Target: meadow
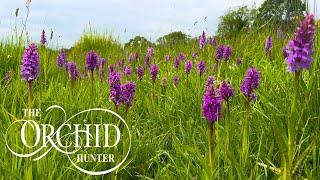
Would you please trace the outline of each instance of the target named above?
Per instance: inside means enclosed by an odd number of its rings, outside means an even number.
[[[314,40],[313,62],[310,70],[301,70],[299,88],[295,97],[295,74],[288,72],[282,50],[294,36],[294,31],[287,31],[280,37],[277,29],[263,28],[256,30],[247,30],[231,37],[216,37],[216,45],[207,44],[201,49],[197,38],[182,44],[166,45],[156,45],[152,47],[154,52],[150,59],[150,65],[157,64],[159,71],[153,82],[149,67],[145,62],[149,46],[131,46],[125,47],[114,38],[106,34],[99,34],[92,31],[86,32],[71,49],[66,49],[67,61],[75,61],[80,73],[76,80],[72,80],[65,69],[57,67],[57,61],[60,51],[47,48],[50,39],[43,45],[39,42],[35,42],[38,46],[40,69],[38,77],[32,82],[33,90],[32,107],[44,109],[51,105],[56,104],[65,108],[69,115],[89,108],[100,107],[118,112],[129,125],[132,137],[132,147],[128,158],[118,171],[101,176],[90,176],[75,170],[66,157],[53,150],[41,160],[30,163],[28,158],[19,158],[9,152],[4,141],[6,131],[12,122],[23,117],[21,109],[28,107],[28,89],[27,82],[21,79],[21,65],[23,53],[30,42],[20,43],[10,38],[0,44],[0,76],[2,80],[0,90],[0,148],[0,179],[82,179],[235,179],[286,179],[295,178],[320,179],[319,121],[320,113],[319,36]],[[206,90],[205,84],[209,76],[214,76],[216,86],[224,80],[230,82],[234,89],[234,96],[227,101],[222,102],[221,117],[215,122],[214,159],[212,163],[211,145],[213,139],[210,133],[211,125],[202,113],[203,97]],[[111,64],[121,75],[121,84],[131,80],[137,85],[131,108],[121,106],[117,109],[110,99],[109,68]],[[244,81],[247,70],[254,65],[260,74],[260,82],[256,92],[256,100],[250,103],[240,90],[240,85]],[[100,57],[105,58],[104,77],[100,79],[100,72],[96,69],[92,74],[86,68],[86,54],[91,50],[95,51]],[[232,46],[232,54],[229,60],[220,60],[217,67],[216,50],[222,44]],[[288,118],[295,122],[295,144],[292,153],[288,155]],[[248,120],[248,154],[243,156],[243,131],[246,119]],[[272,46],[270,54],[265,53],[265,41],[268,36],[272,37]],[[37,120],[42,123],[57,123],[54,117],[44,116]],[[200,76],[196,65],[202,59],[205,63],[205,72]],[[193,65],[189,75],[185,74],[185,64],[189,59]],[[144,75],[140,80],[136,72],[138,66],[144,67]],[[123,66],[129,66],[133,69],[131,75],[124,75]],[[130,53],[138,53],[140,57],[129,60]],[[180,65],[174,67],[176,57],[180,58]],[[297,100],[292,111],[293,99]],[[93,88],[90,86],[93,74]],[[166,54],[172,58],[166,60]],[[238,62],[238,58],[242,58],[242,63]],[[181,57],[182,52],[186,58]]]

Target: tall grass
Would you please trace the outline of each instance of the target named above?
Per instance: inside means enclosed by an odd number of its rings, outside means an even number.
[[[288,38],[293,36],[291,32],[286,33],[286,39],[278,39],[275,30],[267,29],[262,29],[258,31],[240,33],[237,37],[226,39],[220,39],[219,44],[230,44],[233,48],[233,58],[225,68],[225,76],[235,88],[235,95],[230,102],[230,116],[227,116],[227,106],[223,111],[223,117],[217,124],[216,135],[215,167],[210,166],[208,137],[210,130],[205,119],[201,115],[201,103],[205,80],[210,75],[218,78],[218,72],[213,70],[214,62],[213,56],[215,51],[214,47],[206,47],[206,52],[201,52],[195,42],[183,46],[167,47],[155,47],[155,60],[161,69],[154,88],[148,71],[141,82],[135,74],[130,78],[137,83],[137,91],[133,105],[127,115],[125,109],[120,109],[119,113],[126,118],[132,133],[132,145],[131,152],[127,161],[113,176],[107,175],[101,177],[89,176],[78,171],[74,168],[65,156],[54,150],[41,160],[32,162],[32,174],[34,179],[79,179],[88,178],[99,179],[103,178],[110,179],[114,177],[126,179],[189,179],[193,178],[202,179],[208,178],[235,179],[277,179],[281,173],[282,157],[284,153],[288,127],[287,120],[293,93],[292,75],[287,72],[281,50],[287,42]],[[90,78],[84,78],[76,82],[72,91],[68,77],[64,71],[56,67],[56,59],[58,52],[44,48],[40,48],[40,59],[41,71],[38,78],[33,84],[33,104],[34,108],[46,109],[50,105],[57,104],[64,107],[70,116],[82,110],[94,107],[106,108],[114,110],[113,103],[108,101],[109,89],[106,81],[101,83],[97,78],[93,83],[96,102],[90,103]],[[12,71],[12,78],[9,84],[0,83],[0,179],[28,179],[27,165],[28,160],[17,157],[10,153],[6,147],[4,137],[6,130],[12,122],[23,117],[22,109],[27,107],[28,102],[27,87],[20,77],[20,67],[23,47],[12,42],[8,41],[0,44],[0,76],[2,80],[8,70]],[[296,103],[298,111],[292,118],[298,126],[295,156],[299,157],[295,163],[297,170],[293,177],[302,177],[310,179],[320,179],[320,150],[319,146],[320,110],[319,45],[317,42],[313,65],[311,71],[301,73],[302,80],[299,95],[301,100]],[[94,33],[85,33],[72,49],[67,51],[68,59],[76,61],[84,74],[85,54],[88,50],[94,50],[107,60],[107,64],[114,64],[120,59],[126,59],[126,54],[134,51],[134,47],[130,47],[130,52],[125,48],[122,52],[120,43],[110,36],[101,35]],[[241,165],[241,132],[246,111],[245,98],[240,94],[239,86],[244,77],[247,68],[254,65],[261,71],[261,83],[257,93],[259,99],[252,105],[250,113],[248,155],[247,163]],[[173,68],[172,61],[167,65],[164,58],[165,53],[176,57],[181,50],[191,59],[191,53],[198,50],[200,57],[193,60],[194,66],[198,60],[205,60],[208,69],[200,81],[197,72],[194,68],[188,78],[181,67],[178,71]],[[274,43],[271,62],[264,52],[264,40],[268,35],[272,35]],[[42,123],[51,123],[58,126],[62,122],[58,113],[53,116],[42,116],[38,121]],[[168,86],[165,92],[161,91],[161,80],[165,75],[168,80]],[[170,81],[175,74],[182,78],[177,88]],[[236,57],[242,57],[244,63],[240,66],[236,66]],[[45,55],[48,51],[52,52],[50,58],[45,61]],[[136,64],[144,64],[142,55]],[[153,89],[157,95],[156,101],[152,97]],[[140,54],[146,53],[141,50]],[[218,81],[224,80],[219,77]]]

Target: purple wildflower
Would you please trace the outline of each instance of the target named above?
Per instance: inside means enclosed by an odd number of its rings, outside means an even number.
[[[204,73],[206,69],[205,65],[206,66],[204,61],[199,61],[197,64],[197,68],[199,72],[199,74],[201,77],[203,73]]]
[[[242,83],[240,87],[240,89],[242,92],[244,96],[246,96],[249,101],[255,101],[256,99],[256,95],[254,92],[254,90],[258,88],[260,81],[260,74],[258,70],[254,67],[252,67],[247,70],[245,79]]]
[[[203,49],[205,47],[206,43],[206,35],[204,31],[203,32],[201,36],[200,35],[198,42],[199,40],[199,45],[200,49]]]
[[[149,68],[150,66],[150,62],[151,56],[147,55],[145,57],[144,63],[146,68]]]
[[[147,51],[147,56],[148,54],[151,58],[154,54],[154,49],[151,47],[149,47]]]
[[[26,49],[23,55],[22,63],[21,67],[21,71],[22,79],[30,83],[31,82],[36,79],[39,73],[39,68],[40,70],[39,63],[39,55],[37,51],[37,46],[33,43],[26,48]]]
[[[265,51],[266,53],[270,52],[270,51],[272,47],[272,40],[271,36],[269,36],[266,38],[265,45]]]
[[[305,18],[297,28],[296,30],[294,39],[293,39],[289,41],[285,51],[287,68],[289,72],[296,72],[301,70],[302,69],[310,69],[311,63],[313,62],[314,44],[313,46],[315,31],[316,31],[315,22],[313,14],[308,14]]]
[[[233,95],[234,97],[234,89],[230,83],[225,81],[221,81],[223,82],[220,85],[219,92],[222,98],[226,101],[228,101]]]
[[[192,54],[192,58],[197,58],[198,57],[198,53],[197,52],[193,52]]]
[[[99,68],[104,69],[106,63],[106,59],[102,58],[100,58],[99,63]]]
[[[130,76],[132,74],[132,70],[130,66],[125,66],[124,69],[124,71],[123,71],[126,76]]]
[[[186,59],[186,57],[184,53],[180,52],[178,58],[179,56],[179,60],[185,61]]]
[[[174,76],[173,79],[173,83],[176,87],[178,85],[180,80],[179,76]]]
[[[60,53],[57,58],[56,63],[58,67],[62,68],[66,65],[67,61],[67,56],[65,50],[62,48],[60,52]]]
[[[238,57],[236,61],[236,63],[239,67],[243,62],[243,61],[241,57]]]
[[[221,60],[223,58],[225,46],[223,45],[219,45],[216,50],[216,54],[215,55],[216,60]]]
[[[205,84],[205,89],[208,89],[209,87],[214,85],[214,82],[215,80],[213,76],[209,76]]]
[[[286,58],[290,55],[287,53],[288,49],[286,48],[282,48],[282,53],[285,58]]]
[[[202,111],[203,115],[207,120],[209,123],[213,123],[217,121],[221,118],[222,104],[222,99],[220,95],[218,94],[213,85],[207,88],[203,96]]]
[[[165,58],[166,62],[170,61],[171,58],[170,55],[165,55]]]
[[[215,56],[216,60],[222,60],[220,59],[229,60],[231,58],[232,52],[232,48],[228,45],[224,46],[226,45],[219,45],[216,50],[216,54]]]
[[[137,52],[133,53],[131,53],[128,58],[128,60],[130,63],[139,59],[139,53]]]
[[[180,64],[180,59],[179,58],[175,58],[174,65],[173,63],[174,67],[174,68],[178,69]]]
[[[97,69],[98,69],[98,62],[99,58],[98,54],[93,51],[89,51],[86,55],[86,69],[90,70],[93,73],[94,70]]]
[[[223,57],[225,60],[229,60],[231,58],[232,54],[232,48],[228,45],[224,47],[223,56]]]
[[[151,74],[151,78],[153,82],[155,81],[159,72],[159,68],[158,68],[157,64],[153,64],[151,67],[150,74]]]
[[[144,75],[144,71],[143,67],[139,66],[138,65],[137,71],[137,75],[140,81],[141,79],[142,81],[142,79]]]
[[[100,81],[103,81],[104,80],[105,72],[105,68],[106,60],[104,58],[100,58],[99,65],[99,71],[100,77]]]
[[[134,54],[133,53],[129,53],[131,54],[127,55],[128,62],[131,63],[133,60],[134,62]]]
[[[117,66],[120,68],[123,68],[125,63],[124,60],[125,59],[120,59],[118,62]]]
[[[75,63],[73,62],[70,62],[66,63],[66,66],[70,79],[74,81],[78,79],[80,75],[79,71]]]
[[[217,45],[216,38],[215,37],[211,37],[207,39],[207,43],[214,47]]]
[[[132,101],[133,101],[136,88],[136,84],[133,82],[128,82],[123,85],[121,85],[121,103],[125,104],[127,108],[131,107],[132,105]]]
[[[134,60],[138,60],[140,56],[138,52],[135,52],[134,55]]]
[[[109,74],[109,79],[108,77],[109,82],[110,90],[109,100],[113,102],[117,108],[121,103],[121,81],[120,83],[121,78],[120,73],[115,71],[113,71],[113,72]]]
[[[46,35],[44,30],[42,30],[40,42],[43,46],[44,45],[47,43]]]
[[[108,68],[108,74],[110,74],[115,71],[114,68],[112,64],[110,64]]]
[[[187,75],[190,74],[190,73],[192,69],[192,65],[193,67],[192,61],[186,61],[185,66],[185,72]]]

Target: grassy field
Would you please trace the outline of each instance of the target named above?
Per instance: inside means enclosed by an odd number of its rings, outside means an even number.
[[[155,84],[155,99],[152,94],[153,86],[148,69],[141,81],[137,78],[135,67],[144,64],[145,47],[135,47],[121,48],[121,44],[109,36],[92,33],[85,33],[71,50],[67,50],[68,60],[74,60],[80,69],[81,73],[85,73],[85,55],[87,51],[94,50],[107,60],[107,65],[114,64],[120,59],[124,59],[127,65],[127,53],[140,52],[140,58],[131,64],[134,73],[129,77],[122,76],[122,83],[128,80],[136,82],[137,88],[133,105],[127,113],[123,107],[117,112],[124,117],[130,128],[132,136],[132,145],[130,154],[125,164],[118,171],[102,176],[92,176],[84,174],[74,168],[65,156],[54,150],[41,160],[30,163],[28,158],[19,158],[10,153],[6,147],[4,137],[7,129],[12,122],[23,117],[21,109],[28,107],[28,92],[26,82],[21,80],[20,69],[22,55],[25,47],[16,44],[11,40],[0,44],[0,76],[2,80],[9,70],[12,78],[8,83],[2,82],[0,86],[0,179],[44,179],[103,179],[217,179],[276,179],[280,177],[283,166],[282,156],[287,144],[287,120],[291,105],[294,88],[294,75],[287,72],[282,49],[293,36],[293,32],[286,32],[285,40],[278,38],[276,30],[262,29],[258,31],[243,32],[234,37],[219,38],[218,43],[232,45],[233,53],[231,60],[222,63],[218,70],[214,70],[214,61],[215,48],[208,45],[201,51],[196,41],[187,44],[170,47],[158,46],[154,47],[155,55],[150,62],[159,64],[160,72]],[[104,81],[100,81],[97,73],[95,74],[94,89],[94,101],[90,95],[90,78],[81,78],[72,85],[66,72],[56,67],[56,58],[59,52],[39,46],[40,62],[40,74],[33,84],[33,107],[44,109],[54,104],[64,107],[69,116],[87,108],[99,107],[115,110],[113,103],[109,101],[109,85],[106,76]],[[294,164],[297,168],[294,178],[320,179],[320,149],[318,145],[320,141],[320,79],[319,75],[320,59],[318,51],[320,47],[318,35],[317,37],[313,64],[310,71],[303,71],[298,100],[293,118],[297,123],[297,128]],[[205,82],[209,76],[214,76],[217,82],[228,79],[235,88],[235,95],[230,102],[230,114],[228,118],[226,103],[223,104],[222,118],[216,124],[216,147],[215,152],[216,160],[213,167],[209,162],[209,126],[207,120],[203,117],[201,108]],[[249,155],[246,163],[241,162],[242,140],[242,127],[246,111],[245,98],[238,89],[245,76],[246,70],[252,66],[257,67],[261,74],[261,81],[257,93],[257,101],[251,105],[249,116]],[[167,53],[175,58],[182,51],[194,65],[188,80],[184,72],[184,61],[182,61],[178,70],[174,68],[172,59],[167,63],[164,58]],[[264,41],[269,34],[273,37],[273,44],[271,60],[264,53]],[[44,116],[37,120],[41,123],[60,124],[57,116]],[[205,60],[207,69],[204,75],[200,78],[195,65],[200,60]],[[180,78],[180,83],[175,87],[171,79],[177,74]],[[162,85],[162,77],[166,77],[168,82],[165,91]],[[237,57],[242,57],[244,63],[238,66],[236,62]],[[198,52],[200,57],[192,58],[192,52]]]

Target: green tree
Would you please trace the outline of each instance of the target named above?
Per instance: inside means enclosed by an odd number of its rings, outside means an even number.
[[[168,45],[170,46],[178,44],[184,44],[186,43],[190,40],[190,36],[189,36],[182,32],[180,31],[176,31],[178,32],[173,32],[166,35],[157,39],[157,43],[160,45]]]
[[[253,23],[252,23],[255,17],[256,11],[255,9],[251,9],[246,6],[242,6],[237,9],[233,10],[231,10],[226,14],[220,17],[220,23],[219,23],[217,31],[218,35],[235,35],[241,31],[241,30],[246,29],[251,27]]]
[[[258,10],[257,16],[255,24],[259,26],[266,24],[270,24],[271,26],[278,25],[286,25],[290,24],[294,25],[295,23],[294,22],[300,21],[301,17],[303,17],[306,10],[306,4],[300,0],[265,0],[264,2]]]
[[[135,36],[134,38],[129,40],[129,42],[125,43],[125,48],[134,47],[138,47],[145,48],[150,46],[154,46],[155,45],[144,37],[140,36]]]

